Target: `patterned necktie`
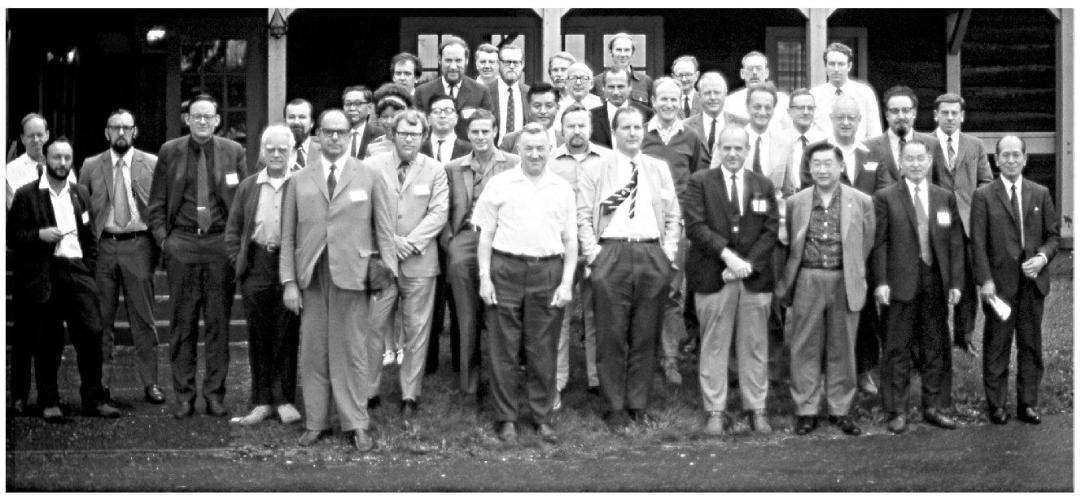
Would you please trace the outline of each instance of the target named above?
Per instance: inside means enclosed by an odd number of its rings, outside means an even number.
[[[295,149],[296,149],[296,157],[294,166],[291,168],[291,172],[298,171],[306,166],[306,162],[302,145],[298,144]]]
[[[707,147],[711,154],[712,154],[714,147],[716,135],[716,131],[717,119],[715,118],[711,120]]]
[[[739,195],[737,178],[737,174],[733,173],[731,177],[731,181],[730,196],[729,200],[732,207],[737,217],[741,215],[741,205],[739,201]]]
[[[209,229],[212,223],[209,203],[209,183],[206,158],[205,153],[205,148],[199,148],[197,170],[197,216],[198,226],[201,230],[205,231]]]
[[[399,186],[404,185],[405,180],[409,165],[410,163],[402,161],[398,168],[398,178]]]
[[[515,129],[515,111],[513,87],[508,85],[507,111],[506,116],[507,123],[506,126],[506,132],[511,134]]]
[[[358,133],[356,130],[352,130],[351,137],[350,156],[354,157],[358,157]]]
[[[921,201],[919,185],[915,186],[913,195],[917,220],[917,228],[919,240],[921,260],[927,265],[931,266],[931,252],[929,238],[928,216]]]
[[[1025,241],[1021,216],[1021,211],[1020,200],[1017,191],[1016,183],[1011,186],[1010,193],[1012,214],[1018,224],[1019,231],[1022,249],[1024,248]]]
[[[955,157],[955,150],[953,146],[952,140],[952,136],[948,137],[947,144],[947,166],[950,172],[952,173],[954,169]]]
[[[763,174],[762,170],[760,158],[761,140],[761,136],[757,136],[755,143],[755,150],[752,165],[753,172],[759,174]]]
[[[116,164],[114,174],[114,194],[113,199],[114,219],[117,225],[121,228],[125,228],[130,222],[131,216],[127,185],[123,173],[124,161],[122,157]]]
[[[327,188],[329,197],[333,199],[334,192],[336,187],[335,166],[332,162],[329,167],[329,174],[327,178]]]
[[[437,140],[436,155],[436,160],[440,162],[442,162],[441,158],[442,146],[445,141],[445,140],[441,139]]]
[[[629,200],[628,218],[634,218],[638,178],[638,171],[634,162],[630,162],[632,171],[630,181],[622,188],[601,202],[602,211],[606,215],[611,213],[625,201]]]

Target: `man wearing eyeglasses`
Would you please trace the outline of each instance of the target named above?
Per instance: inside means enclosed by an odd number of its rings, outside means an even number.
[[[680,97],[679,110],[678,109],[680,119],[685,119],[700,111],[701,105],[701,99],[695,88],[699,75],[699,64],[697,58],[691,55],[684,55],[675,59],[672,64],[672,78],[676,80],[679,84],[682,92]]]
[[[147,206],[157,157],[132,147],[138,131],[131,112],[120,108],[108,116],[105,136],[110,145],[109,150],[84,160],[80,182],[90,193],[90,210],[98,251],[95,279],[98,285],[103,332],[102,339],[103,387],[108,395],[114,371],[114,322],[119,304],[120,291],[124,291],[129,326],[135,348],[136,367],[147,401],[154,404],[164,404],[165,395],[158,385],[157,337],[153,309],[155,305],[153,279],[158,253],[149,229]]]
[[[520,46],[505,43],[499,50],[499,68],[500,78],[494,82],[488,84],[487,88],[494,102],[494,113],[498,121],[498,127],[497,140],[500,140],[510,133],[521,130],[526,120],[525,111],[527,107],[526,96],[529,88],[522,81],[524,62],[524,52]]]
[[[385,134],[385,129],[374,123],[368,123],[368,119],[372,106],[372,91],[363,85],[349,86],[342,92],[343,109],[350,123],[350,135],[347,153],[352,157],[362,159],[368,156],[367,147],[373,140]]]
[[[556,115],[556,130],[561,130],[563,112],[574,104],[579,104],[589,110],[603,105],[601,98],[590,92],[593,87],[592,70],[585,63],[577,62],[567,68],[565,80],[565,88],[559,102],[559,109]]]
[[[741,124],[746,124],[752,119],[747,106],[747,93],[753,86],[760,85],[770,82],[770,71],[768,59],[764,54],[758,51],[752,51],[743,56],[741,63],[740,77],[745,83],[744,87],[731,93],[725,101],[724,111],[732,120]],[[782,114],[770,122],[771,129],[787,129],[793,127],[788,115]],[[775,109],[787,109],[789,97],[786,93],[778,91]]]
[[[202,93],[191,100],[187,118],[190,134],[164,143],[158,153],[159,163],[154,172],[148,207],[148,222],[155,239],[162,247],[173,308],[170,323],[170,362],[177,405],[173,416],[181,420],[194,414],[197,340],[197,315],[200,308],[204,311],[205,332],[203,337],[206,369],[202,390],[207,414],[221,418],[228,414],[224,401],[229,357],[228,330],[235,285],[233,269],[226,254],[224,231],[229,208],[240,180],[247,176],[246,159],[243,147],[234,141],[213,135],[220,122],[217,100]]]
[[[428,118],[431,128],[430,136],[421,144],[419,152],[432,158],[445,165],[452,160],[467,155],[471,150],[470,143],[457,135],[456,130],[458,119],[457,110],[454,100],[444,95],[436,95],[428,105]]]

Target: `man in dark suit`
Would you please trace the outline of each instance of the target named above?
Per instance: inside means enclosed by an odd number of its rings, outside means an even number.
[[[419,152],[445,165],[453,159],[467,155],[471,150],[470,143],[456,132],[458,119],[457,110],[454,100],[444,95],[435,95],[431,102],[427,104],[428,114],[427,118],[431,125],[431,135],[421,143]]]
[[[471,222],[471,216],[475,203],[493,176],[516,167],[520,161],[517,155],[504,152],[494,146],[495,117],[486,110],[478,110],[469,120],[467,127],[473,153],[451,161],[446,167],[449,190],[449,205],[448,222],[440,238],[440,246],[447,251],[446,281],[453,295],[460,340],[458,354],[459,388],[466,395],[478,397],[481,358],[480,337],[484,316],[478,293],[477,248],[480,228]]]
[[[527,122],[526,115],[528,107],[527,94],[529,87],[522,81],[524,62],[524,54],[522,48],[508,43],[499,49],[499,78],[492,82],[488,83],[486,87],[490,95],[494,108],[493,112],[498,122],[498,128],[497,139],[501,140],[509,134],[522,129],[523,125]]]
[[[1009,418],[1005,410],[1011,345],[1015,336],[1017,345],[1017,414],[1019,419],[1030,424],[1039,424],[1038,391],[1043,370],[1042,353],[1042,328],[1043,302],[1050,290],[1050,279],[1047,264],[1055,257],[1060,243],[1060,221],[1050,193],[1046,188],[1021,176],[1027,160],[1025,142],[1016,136],[1005,136],[996,144],[996,163],[1001,172],[1000,180],[978,188],[973,196],[971,230],[974,273],[984,305],[985,326],[983,356],[983,374],[990,421],[996,424],[1005,424]],[[995,296],[1013,310],[1004,320],[988,302]]]
[[[110,144],[110,149],[83,162],[79,183],[90,192],[90,209],[98,251],[95,277],[100,299],[103,334],[102,339],[103,383],[107,396],[114,369],[114,322],[119,304],[120,290],[124,291],[126,309],[136,356],[136,365],[146,400],[154,404],[164,404],[165,397],[158,384],[157,336],[153,314],[154,300],[153,278],[158,256],[158,249],[149,230],[147,205],[157,157],[134,148],[132,143],[139,133],[130,111],[121,109],[111,113],[107,120],[105,135]]]
[[[174,417],[187,418],[194,414],[197,331],[190,326],[198,323],[197,313],[201,305],[204,312],[204,347],[206,370],[202,390],[208,415],[223,417],[228,414],[224,401],[229,355],[228,339],[230,314],[235,286],[233,269],[229,264],[224,241],[224,232],[228,211],[240,179],[246,176],[244,147],[233,141],[213,134],[220,121],[217,103],[211,96],[203,94],[195,97],[189,105],[188,124],[191,134],[166,142],[160,149],[151,189],[148,218],[150,227],[164,254],[173,309],[170,325],[170,360],[177,406]]]
[[[293,148],[288,159],[289,172],[294,172],[305,167],[310,159],[320,154],[319,144],[310,137],[314,119],[312,103],[302,98],[297,98],[288,102],[284,109],[285,122],[294,137]],[[376,129],[366,129],[371,132]],[[363,147],[366,149],[366,142]]]
[[[603,73],[614,70],[626,72],[629,76],[627,87],[628,98],[646,108],[650,106],[653,89],[653,79],[644,72],[635,72],[631,66],[631,59],[636,49],[633,41],[628,33],[617,33],[609,40],[608,48],[612,65],[594,77],[594,94],[603,95]]]
[[[745,158],[750,146],[746,129],[731,126],[720,133],[717,152],[723,168],[706,169],[693,174],[681,199],[688,238],[691,243],[686,265],[695,271],[687,275],[687,289],[695,293],[695,303],[701,327],[701,355],[699,359],[699,379],[705,408],[709,414],[704,432],[711,435],[723,434],[727,396],[729,350],[734,341],[737,353],[740,392],[744,410],[750,414],[750,423],[756,432],[767,433],[771,431],[765,407],[768,384],[767,365],[767,327],[774,282],[772,255],[776,244],[779,216],[772,182],[767,177],[744,168]],[[662,99],[666,92],[658,85],[655,101]]]
[[[494,112],[493,102],[487,87],[464,75],[468,62],[469,48],[465,41],[455,36],[446,36],[440,46],[440,78],[434,79],[417,87],[414,95],[418,106],[427,113],[432,96],[439,94],[451,96],[455,101],[459,116],[458,124],[455,130],[458,136],[466,137],[465,123],[476,109],[486,109]]]
[[[971,233],[971,214],[972,196],[977,188],[993,181],[987,153],[981,139],[960,131],[964,118],[964,99],[956,94],[947,93],[936,98],[935,120],[939,124],[934,133],[937,143],[934,153],[932,180],[933,184],[946,188],[954,193],[965,236],[965,275],[961,301],[954,310],[953,335],[954,345],[971,354],[975,354],[972,338],[974,333],[977,301],[976,284],[972,276]]]
[[[804,157],[809,159],[814,185],[791,196],[786,202],[787,226],[780,240],[790,245],[784,270],[778,282],[776,295],[782,304],[791,306],[791,334],[788,340],[791,347],[790,386],[796,414],[795,434],[804,435],[817,428],[821,401],[825,394],[830,422],[847,435],[859,435],[861,430],[849,414],[857,383],[855,347],[861,310],[867,307],[866,262],[873,248],[875,221],[873,203],[870,196],[841,183],[845,162],[841,148],[826,142],[809,145]],[[848,120],[852,130],[854,135],[855,124]]]
[[[536,82],[526,88],[528,107],[527,122],[536,122],[542,125],[553,149],[564,144],[563,135],[558,133],[555,126],[558,108],[558,92],[552,85],[546,82]],[[502,137],[499,143],[499,148],[505,152],[518,153],[518,140],[522,133],[521,129]]]
[[[875,193],[876,230],[872,264],[872,275],[877,303],[889,307],[886,314],[887,327],[881,371],[883,406],[888,415],[888,429],[895,434],[906,431],[910,372],[914,364],[920,373],[924,422],[947,429],[956,428],[956,422],[945,413],[951,406],[952,368],[946,305],[956,305],[960,299],[964,260],[963,233],[953,193],[930,183],[928,176],[933,160],[932,149],[922,142],[912,141],[901,147],[901,169],[905,179]]]
[[[632,107],[638,110],[646,122],[652,117],[652,110],[646,105],[628,98],[630,87],[628,83],[628,72],[616,69],[610,69],[603,72],[598,76],[602,81],[604,104],[591,110],[592,117],[591,121],[592,131],[590,142],[610,148],[613,144],[612,132],[614,127],[612,120],[617,110]]]
[[[373,106],[373,92],[363,85],[356,85],[345,88],[342,94],[343,108],[350,123],[350,139],[348,149],[348,154],[353,157],[362,159],[368,156],[368,145],[375,139],[385,134],[384,129],[375,123],[368,123]]]
[[[935,149],[936,140],[932,135],[918,132],[913,129],[918,109],[918,98],[912,89],[906,86],[895,86],[887,90],[883,97],[888,128],[885,133],[867,140],[865,144],[871,153],[869,161],[877,163],[874,191],[878,191],[901,179],[903,175],[899,167],[900,150],[906,142],[918,141],[924,143],[932,153]]]
[[[24,333],[36,337],[35,357],[38,400],[44,419],[49,422],[63,421],[57,379],[64,347],[64,331],[60,322],[67,322],[69,335],[76,350],[83,412],[88,415],[112,418],[119,417],[119,411],[106,403],[101,384],[101,320],[94,277],[96,246],[89,210],[90,196],[86,189],[67,180],[73,163],[71,143],[60,136],[44,146],[46,169],[38,182],[25,185],[16,190],[7,225],[7,240],[17,257],[12,280],[22,298],[20,303],[27,308]]]
[[[247,416],[231,419],[232,424],[251,425],[261,422],[276,412],[283,423],[287,424],[301,420],[296,408],[297,362],[299,331],[299,316],[285,308],[282,299],[283,289],[278,271],[281,245],[281,206],[290,167],[289,159],[296,155],[294,131],[282,125],[271,125],[262,133],[260,159],[265,168],[245,179],[239,186],[228,218],[225,239],[228,254],[240,286],[247,320],[250,354],[252,410]]]

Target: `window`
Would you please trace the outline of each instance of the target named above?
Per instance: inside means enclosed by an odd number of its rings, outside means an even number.
[[[247,140],[247,42],[243,40],[218,40],[186,41],[181,48],[180,70],[181,76],[181,96],[183,101],[203,92],[218,100],[221,124],[216,134],[243,143]]]

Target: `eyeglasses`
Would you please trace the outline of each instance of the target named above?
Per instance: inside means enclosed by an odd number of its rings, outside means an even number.
[[[903,108],[888,108],[888,113],[896,115],[905,114],[909,114],[913,112],[915,108],[909,107],[905,107]]]
[[[344,107],[349,108],[358,108],[370,104],[370,101],[347,101],[343,103]]]
[[[455,114],[455,108],[433,108],[429,111],[432,115],[441,116],[449,116]]]
[[[123,133],[135,130],[135,125],[129,126],[125,126],[109,126],[107,127],[110,131]]]
[[[584,76],[567,76],[567,81],[577,83],[587,82],[593,79],[593,77],[588,75]]]
[[[415,132],[411,132],[395,131],[395,136],[401,138],[406,139],[415,140],[419,139],[422,135],[422,133]]]
[[[798,110],[802,112],[809,112],[813,111],[817,108],[813,105],[795,106],[794,105],[789,107],[792,109]]]
[[[192,121],[197,122],[210,122],[216,120],[219,116],[216,114],[190,114],[189,117]]]
[[[324,136],[334,138],[332,137],[338,136],[343,137],[349,135],[350,131],[349,129],[330,129],[325,127],[320,129],[320,133]]]
[[[521,60],[500,60],[500,63],[507,66],[521,66],[523,65],[523,61]]]
[[[694,73],[678,73],[673,75],[675,78],[680,79],[690,79],[695,78],[696,74]]]
[[[275,153],[283,155],[287,155],[291,152],[291,148],[284,146],[280,146],[278,147],[269,145],[264,148],[265,154],[270,155]]]

